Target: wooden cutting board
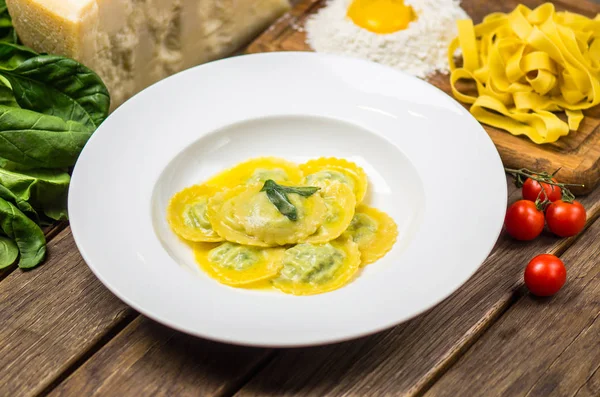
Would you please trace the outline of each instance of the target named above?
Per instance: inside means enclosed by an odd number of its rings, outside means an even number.
[[[600,182],[600,106],[584,112],[585,117],[577,132],[572,132],[567,136],[552,144],[536,145],[526,138],[513,136],[507,132],[488,126],[484,126],[497,148],[506,167],[551,171],[561,168],[558,178],[561,182],[585,184],[583,189],[572,189],[575,193],[584,194],[594,188]],[[313,51],[305,41],[306,36],[302,28],[307,18],[325,5],[325,0],[299,0],[290,13],[285,15],[251,44],[245,52],[250,53],[281,51]],[[480,23],[484,16],[492,12],[511,12],[520,2],[533,9],[544,1],[529,0],[521,1],[506,0],[500,1],[478,0],[463,0],[461,5],[476,23]],[[559,11],[566,10],[593,17],[600,12],[600,6],[587,0],[560,0],[553,2]],[[451,95],[448,75],[438,74],[430,77],[428,81]]]

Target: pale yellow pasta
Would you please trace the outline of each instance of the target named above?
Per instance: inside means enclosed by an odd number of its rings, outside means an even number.
[[[373,263],[388,253],[395,243],[398,235],[397,225],[391,217],[385,213],[374,208],[361,205],[357,209],[353,219],[343,236],[351,238],[357,243],[361,254],[361,267]]]
[[[173,196],[167,209],[167,219],[173,231],[181,237],[192,242],[214,242],[223,241],[223,238],[214,231],[208,217],[207,213],[208,201],[210,197],[216,193],[217,189],[213,187],[205,185],[195,185],[179,192]]]
[[[314,234],[306,238],[305,242],[314,243],[321,243],[333,240],[339,237],[349,226],[354,216],[356,204],[356,198],[350,186],[337,182],[330,182],[318,193],[323,197],[326,208],[326,213],[324,221]]]
[[[228,242],[217,244],[195,244],[194,251],[196,260],[203,270],[207,272],[211,277],[224,284],[235,286],[241,286],[255,283],[275,277],[283,265],[284,248],[263,248],[240,245]]]
[[[472,105],[470,111],[476,119],[486,124],[506,130],[515,135],[525,135],[537,144],[552,142],[568,134],[570,130],[577,130],[583,118],[582,110],[600,104],[600,15],[593,19],[568,12],[556,12],[552,3],[546,3],[532,10],[521,4],[508,14],[496,13],[489,15],[475,27],[470,20],[458,21],[458,37],[452,41],[449,47],[450,80],[454,96],[461,101]],[[459,91],[456,84],[461,79],[472,80],[476,83],[477,95],[471,95]],[[456,67],[453,58],[458,47],[462,49],[463,67]],[[567,122],[562,121],[554,112],[565,112]]]
[[[212,278],[227,285],[258,290],[269,288],[296,295],[310,295],[331,291],[350,283],[359,272],[359,268],[382,257],[392,248],[398,234],[396,224],[387,214],[360,204],[366,194],[368,182],[365,171],[355,164],[344,159],[322,158],[298,165],[279,158],[267,157],[247,161],[220,173],[202,184],[187,188],[174,195],[167,209],[167,217],[173,231],[190,243],[199,266]]]
[[[249,186],[241,185],[232,189],[228,189],[216,194],[209,199],[207,214],[214,230],[217,234],[227,241],[234,242],[240,244],[263,247],[271,246],[258,238],[258,237],[250,235],[246,232],[234,214],[235,198],[240,194],[247,190]]]
[[[233,213],[237,221],[244,229],[246,233],[269,245],[279,245],[294,244],[304,240],[309,236],[315,233],[325,220],[327,211],[323,197],[318,193],[305,197],[292,193],[288,195],[289,200],[297,208],[297,220],[293,221],[284,216],[268,198],[266,192],[261,191],[263,184],[257,184],[249,187],[235,198]]]
[[[320,158],[315,160],[311,160],[299,166],[305,176],[304,183],[310,186],[326,187],[329,182],[334,181],[349,185],[355,193],[356,201],[357,205],[361,203],[366,195],[368,184],[367,176],[363,169],[354,163],[343,159],[333,158]]]
[[[278,289],[284,292],[296,295],[309,295],[327,292],[340,288],[353,280],[359,270],[360,262],[360,253],[357,244],[347,238],[341,238],[330,242],[319,244],[302,243],[286,250],[283,259],[283,267],[278,276],[272,280],[273,285]]]
[[[303,178],[303,174],[298,165],[294,163],[280,158],[272,157],[262,157],[243,162],[231,168],[221,172],[204,183],[204,184],[226,188],[231,188],[243,184],[253,184],[266,181],[267,179],[271,179],[278,183],[293,185],[299,185]]]

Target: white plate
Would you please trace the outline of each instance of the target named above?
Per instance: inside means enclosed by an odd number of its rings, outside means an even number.
[[[267,346],[302,346],[346,340],[388,328],[427,310],[451,294],[474,273],[492,249],[501,229],[506,205],[506,182],[499,155],[483,128],[454,99],[425,82],[374,63],[342,57],[310,53],[272,53],[231,58],[196,67],[162,81],[140,93],[115,111],[100,127],[83,150],[73,174],[69,199],[69,210],[74,238],[88,266],[115,295],[148,317],[179,330],[210,339],[238,344]],[[191,252],[169,229],[164,217],[168,200],[174,193],[238,162],[267,154],[298,161],[325,156],[345,157],[364,167],[370,179],[369,203],[389,213],[400,226],[399,242],[385,258],[368,267],[350,284],[333,292],[307,297],[231,288],[215,282],[196,267]]]

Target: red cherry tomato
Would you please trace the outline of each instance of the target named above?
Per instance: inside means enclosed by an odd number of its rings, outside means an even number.
[[[560,187],[537,181],[528,178],[524,183],[522,189],[522,193],[523,199],[531,201],[535,201],[539,197],[540,201],[545,201],[546,197],[553,202],[562,199],[562,191]],[[540,194],[543,186],[544,191]],[[553,183],[557,180],[552,179]]]
[[[567,237],[576,235],[584,228],[587,216],[584,207],[577,201],[570,203],[559,200],[558,201],[551,203],[546,210],[546,218],[549,229],[555,234],[561,237]]]
[[[528,241],[537,237],[542,231],[544,227],[544,214],[536,206],[534,202],[526,200],[519,200],[511,205],[507,211],[505,219],[505,228],[509,235],[518,240]]]
[[[528,263],[524,273],[524,280],[527,287],[534,295],[541,296],[549,296],[553,295],[559,291],[565,283],[567,274],[564,264],[558,257],[550,254],[543,254],[535,257]]]

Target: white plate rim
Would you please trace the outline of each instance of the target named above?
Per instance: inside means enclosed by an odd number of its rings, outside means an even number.
[[[114,287],[110,279],[106,277],[100,266],[88,253],[82,235],[80,220],[77,216],[71,219],[71,228],[74,239],[85,261],[96,276],[109,290],[127,304],[146,316],[154,320],[177,330],[201,337],[228,343],[254,346],[275,347],[297,347],[324,344],[343,341],[357,338],[387,329],[396,324],[406,321],[423,313],[445,300],[454,291],[474,274],[492,250],[501,231],[504,212],[506,205],[506,185],[499,155],[495,150],[496,158],[490,159],[499,166],[497,174],[489,177],[495,187],[501,189],[495,193],[502,198],[495,207],[497,212],[492,215],[496,220],[494,236],[481,251],[480,263],[467,274],[448,288],[448,292],[437,297],[434,301],[400,320],[394,319],[370,328],[361,332],[349,332],[344,336],[331,337],[327,336],[310,341],[292,342],[287,341],[281,342],[276,341],[272,343],[241,338],[221,337],[217,335],[204,333],[200,330],[189,328],[165,319],[135,300],[129,298],[127,292]],[[148,95],[162,85],[169,84],[171,78],[181,78],[187,74],[200,73],[208,68],[214,68],[220,64],[243,62],[249,58],[263,58],[267,63],[277,62],[279,57],[286,58],[298,58],[301,62],[313,58],[320,61],[345,62],[359,64],[368,67],[387,69],[386,67],[368,62],[341,56],[307,53],[286,52],[288,53],[277,53],[246,55],[213,62],[193,68],[166,79],[142,91],[128,102],[133,102],[141,96]],[[471,118],[483,135],[482,140],[493,146],[489,138],[483,129],[459,104],[436,87],[430,84],[397,71],[393,71],[404,79],[408,79],[423,86],[427,90],[435,90],[443,95],[449,106],[456,106],[458,112],[462,109],[464,117]],[[86,187],[79,182],[81,177],[75,166],[70,192],[70,197],[77,197],[77,190]],[[91,149],[103,130],[102,125],[94,136],[89,141],[80,158],[84,158]],[[69,200],[69,212],[75,214],[82,213],[77,207],[76,200]],[[126,103],[113,114],[119,114],[127,111],[130,104]],[[502,183],[498,184],[499,179]]]

